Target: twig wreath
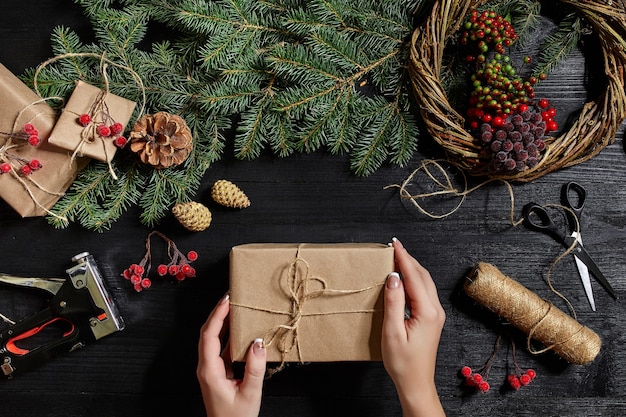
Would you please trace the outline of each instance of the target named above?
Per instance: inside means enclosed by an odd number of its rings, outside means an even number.
[[[440,79],[445,46],[450,37],[455,36],[471,10],[486,4],[487,0],[442,0],[436,2],[426,22],[415,30],[412,36],[409,67],[413,92],[428,132],[438,144],[443,147],[450,161],[471,175],[523,182],[529,182],[551,172],[586,161],[598,154],[604,147],[612,143],[620,126],[626,117],[626,94],[624,88],[624,67],[626,63],[626,10],[610,1],[582,0],[560,0],[565,4],[572,6],[592,25],[599,39],[603,55],[604,74],[607,80],[606,90],[596,100],[585,103],[578,117],[567,131],[556,137],[545,138],[546,149],[536,165],[519,172],[493,172],[488,169],[490,160],[481,153],[481,143],[465,127],[465,119],[450,103]]]

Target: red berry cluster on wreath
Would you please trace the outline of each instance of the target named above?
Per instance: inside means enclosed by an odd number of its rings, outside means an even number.
[[[111,120],[112,123],[108,125],[104,123],[97,123],[95,126],[95,130],[98,136],[102,138],[112,138],[115,145],[119,148],[124,148],[128,141],[122,134],[125,127],[122,124]],[[80,125],[84,127],[88,127],[94,122],[90,114],[84,113],[79,116],[77,120]],[[107,116],[107,120],[111,118]]]
[[[518,36],[509,22],[503,17],[492,11],[479,12],[474,9],[464,27],[460,40],[461,44],[470,47],[474,46],[476,55],[468,54],[467,60],[476,64],[476,69],[471,78],[473,90],[470,96],[467,112],[468,127],[479,137],[485,155],[491,158],[490,170],[497,172],[519,172],[537,165],[541,153],[545,148],[544,135],[559,128],[555,120],[556,110],[549,107],[548,101],[544,99],[536,101],[534,87],[537,82],[536,76],[525,80],[518,76],[509,56],[505,54],[505,47],[510,46]],[[523,63],[530,63],[531,58],[526,56]],[[538,79],[545,80],[545,75],[541,74]]]
[[[0,153],[0,160],[4,160],[4,162],[0,163],[0,175],[14,171],[14,167],[11,162],[15,162],[19,164],[19,167],[15,170],[20,174],[25,176],[29,175],[43,167],[42,163],[36,159],[29,160],[8,152],[5,148]],[[22,126],[22,131],[8,133],[4,132],[0,132],[0,134],[13,138],[24,140],[31,146],[38,146],[41,142],[38,131],[32,123],[27,123]]]
[[[151,238],[156,235],[162,238],[167,244],[167,251],[169,258],[169,263],[162,263],[157,266],[157,275],[162,276],[170,275],[180,282],[188,278],[196,276],[196,270],[189,264],[198,259],[198,255],[196,251],[191,250],[186,255],[181,252],[173,241],[158,231],[152,231],[146,238],[146,252],[144,256],[138,264],[132,264],[129,268],[125,269],[121,275],[132,284],[135,291],[139,292],[152,286],[152,281],[148,276],[150,272],[152,256],[151,249]]]

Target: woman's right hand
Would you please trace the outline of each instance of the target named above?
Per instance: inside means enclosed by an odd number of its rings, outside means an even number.
[[[439,399],[434,379],[437,353],[441,334],[445,320],[445,313],[440,303],[436,287],[429,272],[412,257],[395,237],[393,243],[396,267],[402,276],[402,281],[397,273],[390,274],[385,285],[384,298],[384,317],[382,331],[382,355],[385,368],[391,377],[396,387],[402,407],[404,417],[431,417],[446,416]],[[405,305],[409,307],[411,314],[409,318],[405,319]]]

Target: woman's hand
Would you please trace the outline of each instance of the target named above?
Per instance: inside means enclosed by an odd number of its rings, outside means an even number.
[[[386,283],[384,295],[384,316],[382,332],[382,352],[384,364],[396,387],[405,417],[415,417],[422,416],[433,417],[445,415],[438,396],[434,380],[437,351],[445,319],[445,313],[440,303],[435,285],[428,271],[412,257],[398,240],[394,238],[393,244],[397,270],[402,274],[403,280],[395,273],[390,274]],[[411,318],[405,319],[405,304],[410,308]]]
[[[266,350],[262,340],[254,340],[248,351],[243,380],[234,380],[229,350],[225,348],[225,357],[221,357],[221,344],[220,335],[224,329],[224,323],[230,311],[229,298],[227,294],[214,309],[201,329],[199,345],[199,358],[197,370],[197,377],[199,381],[204,403],[208,417],[257,417],[260,410],[263,382],[265,378],[266,362]]]

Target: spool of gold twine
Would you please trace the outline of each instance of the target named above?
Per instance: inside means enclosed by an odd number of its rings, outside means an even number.
[[[527,341],[528,349],[532,354],[537,354],[552,350],[570,363],[583,365],[592,362],[599,353],[601,346],[601,340],[596,333],[536,294],[511,278],[506,276],[494,266],[480,261],[474,268],[465,281],[464,290],[471,298],[500,316],[528,335]],[[539,350],[533,348],[531,344],[532,339],[541,342],[546,348]]]

